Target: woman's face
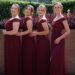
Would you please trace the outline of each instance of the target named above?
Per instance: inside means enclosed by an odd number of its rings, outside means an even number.
[[[60,14],[62,11],[62,7],[60,5],[56,4],[55,6],[54,4],[53,11],[55,14]]]
[[[16,16],[19,12],[19,10],[14,4],[11,8],[11,14],[12,16]]]
[[[27,8],[26,9],[25,8],[23,12],[25,16],[30,16],[31,14],[31,10]]]
[[[45,14],[45,10],[42,8],[38,8],[37,12],[39,16],[43,16]]]

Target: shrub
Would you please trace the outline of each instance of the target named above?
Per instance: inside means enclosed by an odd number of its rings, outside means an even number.
[[[22,13],[23,9],[26,5],[29,5],[29,4],[33,5],[35,9],[36,10],[37,7],[38,7],[39,4],[41,3],[29,3],[29,2],[25,2],[25,1],[0,1],[0,20],[5,19],[10,17],[10,8],[13,3],[18,3],[20,6],[21,8],[20,16],[22,16],[24,14]],[[67,9],[70,9],[72,13],[75,10],[74,8],[75,8],[75,1],[72,2],[72,1],[71,2],[63,2],[63,6],[64,6],[64,12],[66,12],[67,11]],[[45,4],[47,8],[47,13],[52,13],[52,4]],[[34,13],[34,15],[37,15]],[[36,12],[36,11],[35,11]]]

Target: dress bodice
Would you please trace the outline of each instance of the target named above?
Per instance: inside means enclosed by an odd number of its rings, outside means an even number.
[[[13,30],[13,23],[16,22],[20,22],[20,19],[16,18],[15,18],[11,20],[8,20],[5,24],[5,29],[8,31]]]

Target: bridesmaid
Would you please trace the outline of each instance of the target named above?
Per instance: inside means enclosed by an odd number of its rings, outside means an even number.
[[[66,19],[63,15],[62,13],[63,5],[59,2],[58,2],[54,4],[53,9],[54,12],[56,16],[55,17],[52,23],[52,28],[53,26],[52,31],[51,44],[51,74],[49,75],[65,75],[65,60],[64,62],[65,58],[64,57],[65,53],[64,55],[65,45],[65,41],[66,35],[67,37],[70,33],[69,25],[68,24]],[[64,29],[64,31],[66,32],[62,33]]]
[[[48,36],[49,32],[48,24],[47,20],[45,16],[46,12],[46,7],[44,5],[40,5],[37,9],[38,16],[39,20],[36,27],[37,27],[37,30],[32,32],[32,35],[35,36],[36,36],[36,41],[37,39],[36,45],[36,49],[37,47],[36,52],[36,75],[49,75],[49,47],[50,45]]]
[[[19,71],[20,71],[19,67],[20,63],[20,37],[18,36],[16,36],[18,32],[20,23],[19,12],[20,8],[18,4],[14,4],[12,5],[10,11],[11,9],[11,15],[12,17],[6,22],[5,26],[5,30],[3,30],[4,37],[4,41],[5,55],[5,75],[19,75]]]
[[[23,52],[22,50],[23,54],[22,52],[23,56],[23,75],[33,75],[32,71],[33,67],[33,60],[32,62],[33,58],[34,42],[34,37],[30,36],[31,31],[32,33],[33,28],[33,24],[32,15],[34,10],[33,6],[30,5],[26,6],[26,7],[23,12],[25,16],[24,15],[23,24],[23,28],[22,26],[23,32],[19,32],[18,35],[21,36],[22,36],[22,48]]]

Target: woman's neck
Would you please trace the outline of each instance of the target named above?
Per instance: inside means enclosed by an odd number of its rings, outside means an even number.
[[[27,16],[26,15],[23,17],[27,18],[28,17],[32,18],[32,16],[31,15]]]
[[[41,15],[40,14],[39,19],[43,19],[41,18],[45,17],[45,15]]]
[[[18,16],[18,14],[16,15],[12,15],[12,18],[16,17],[17,16]]]
[[[58,17],[62,16],[62,13],[58,13],[57,15],[56,13],[56,17]]]

